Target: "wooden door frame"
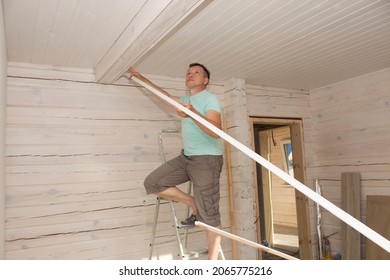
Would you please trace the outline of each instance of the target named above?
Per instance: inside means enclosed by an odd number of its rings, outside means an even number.
[[[254,125],[258,124],[288,126],[290,127],[291,141],[294,166],[294,178],[306,185],[306,175],[305,173],[306,167],[304,159],[303,130],[303,121],[300,119],[268,118],[258,117],[250,117],[250,124],[252,136],[252,140],[255,139],[254,130]],[[299,241],[300,259],[311,260],[313,255],[311,245],[311,240],[310,221],[308,203],[308,198],[298,190],[295,191],[297,214],[298,235]],[[259,212],[259,198],[258,189],[256,186],[256,202],[257,209]],[[262,238],[260,232],[260,226],[258,222],[257,225],[258,241],[261,242]],[[258,186],[257,176],[254,176],[255,185]],[[256,162],[254,162],[254,174],[257,174],[256,167]],[[252,142],[253,148],[254,150],[254,141]]]

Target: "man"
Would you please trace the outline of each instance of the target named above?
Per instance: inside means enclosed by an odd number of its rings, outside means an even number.
[[[220,188],[219,182],[223,161],[221,142],[218,135],[180,110],[176,108],[177,114],[182,118],[182,127],[183,149],[179,156],[165,163],[148,175],[144,182],[147,194],[155,194],[164,198],[186,204],[192,209],[192,215],[180,223],[184,225],[192,225],[197,220],[215,227],[220,227],[220,214],[219,210]],[[204,65],[197,63],[191,63],[187,71],[185,81],[190,94],[181,97],[173,96],[152,83],[133,68],[129,68],[130,78],[133,76],[148,84],[208,121],[221,130],[221,106],[217,96],[206,90],[210,77],[210,72]],[[221,236],[211,231],[207,231],[208,249],[208,259],[218,259]],[[194,196],[181,191],[177,186],[190,180],[192,180]]]

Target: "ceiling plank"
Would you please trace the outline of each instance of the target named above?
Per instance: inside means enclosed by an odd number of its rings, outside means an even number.
[[[149,0],[142,8],[137,15],[129,24],[125,30],[99,63],[95,70],[96,81],[100,83],[113,83],[125,73],[127,68],[133,65],[155,45],[159,42],[174,28],[206,0],[187,0],[155,1]]]

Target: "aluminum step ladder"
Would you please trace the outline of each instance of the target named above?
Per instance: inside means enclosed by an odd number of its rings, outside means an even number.
[[[207,249],[200,252],[188,251],[187,247],[188,235],[188,230],[196,227],[194,226],[183,226],[180,222],[177,217],[175,206],[176,202],[162,198],[157,196],[156,201],[154,217],[150,245],[150,252],[149,259],[151,260],[153,256],[153,252],[155,244],[157,226],[160,208],[161,201],[166,200],[170,205],[170,210],[176,237],[179,249],[179,257],[183,260],[195,259],[199,258],[203,256],[207,256],[208,253]],[[162,129],[158,136],[158,139],[161,157],[163,163],[167,161],[166,157],[166,153],[164,145],[164,136],[169,135],[176,135],[181,137],[181,132],[176,129]],[[192,182],[189,180],[188,185],[187,193],[190,194],[192,193]],[[221,247],[219,253],[219,258],[226,260]],[[190,209],[191,208],[187,207],[186,212],[186,216],[188,217],[190,213]]]

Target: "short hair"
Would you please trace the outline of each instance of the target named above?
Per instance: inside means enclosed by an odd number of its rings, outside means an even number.
[[[210,81],[210,72],[203,64],[197,63],[191,63],[189,66],[189,68],[196,66],[198,66],[202,68],[206,74],[206,76]]]

